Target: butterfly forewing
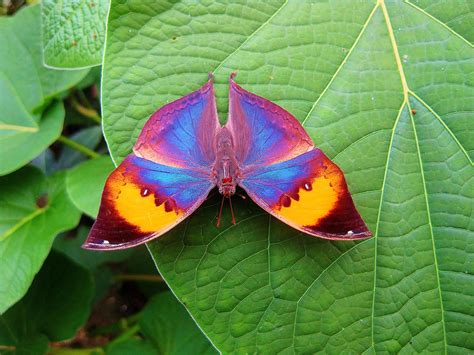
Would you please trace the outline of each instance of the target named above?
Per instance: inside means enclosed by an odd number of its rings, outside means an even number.
[[[134,154],[141,157],[161,164],[179,167],[201,167],[210,168],[215,159],[214,139],[219,126],[212,80],[210,80],[196,91],[158,109],[145,124],[134,147]]]
[[[234,138],[235,157],[242,166],[259,165],[267,165],[291,159],[313,148],[313,142],[298,121],[288,112],[279,106],[242,88],[231,78],[229,92],[229,117],[226,126],[231,132]]]

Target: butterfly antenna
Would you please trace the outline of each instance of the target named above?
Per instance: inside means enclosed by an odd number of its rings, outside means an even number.
[[[217,225],[215,226],[219,227],[220,226],[221,216],[223,208],[223,207],[225,196],[223,195],[221,204],[219,214],[218,213]]]
[[[231,199],[230,195],[229,197],[229,201],[230,207],[232,218],[232,224],[234,224],[235,226],[236,222],[233,210]]]

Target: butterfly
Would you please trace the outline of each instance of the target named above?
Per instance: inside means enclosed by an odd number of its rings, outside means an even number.
[[[321,150],[315,147],[311,139],[297,119],[281,107],[244,89],[236,83],[235,73],[230,76],[228,121],[224,127],[219,124],[212,78],[199,89],[158,109],[145,124],[131,154],[113,171],[106,181],[97,218],[83,246],[87,249],[106,250],[122,249],[142,244],[160,236],[192,214],[206,199],[210,191],[216,186],[224,198],[230,198],[236,192],[236,186],[243,188],[251,199],[267,212],[294,228],[313,236],[336,240],[351,240],[367,238],[372,235],[355,207],[342,172]]]

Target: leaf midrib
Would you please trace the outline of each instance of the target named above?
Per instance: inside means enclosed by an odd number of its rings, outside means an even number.
[[[48,206],[42,208],[38,208],[34,210],[30,213],[22,218],[15,224],[0,235],[0,242],[4,241],[10,236],[24,225],[32,220],[38,216],[46,212],[48,208]]]

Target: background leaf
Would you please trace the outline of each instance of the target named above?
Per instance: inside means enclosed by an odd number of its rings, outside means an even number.
[[[64,118],[64,108],[62,102],[55,102],[43,113],[41,117],[36,120],[38,124],[38,128],[30,131],[20,130],[5,130],[0,132],[0,143],[3,147],[0,151],[0,175],[4,175],[16,170],[24,165],[37,156],[58,138],[61,134]]]
[[[201,86],[210,70],[216,74],[216,92],[221,120],[227,109],[227,82],[230,71],[238,71],[237,81],[246,88],[285,107],[301,121],[317,145],[343,169],[357,206],[376,237],[358,243],[325,241],[303,235],[266,215],[249,200],[236,202],[238,223],[232,227],[228,213],[224,219],[228,224],[216,230],[214,220],[217,209],[212,200],[179,227],[149,245],[160,272],[204,332],[222,352],[363,352],[367,351],[410,352],[464,352],[474,349],[474,303],[473,210],[474,184],[472,163],[474,138],[472,125],[474,50],[469,41],[471,11],[463,7],[458,13],[459,25],[448,20],[443,2],[430,2],[429,9],[406,2],[385,1],[350,4],[341,0],[323,3],[282,1],[206,4],[183,1],[178,3],[126,4],[112,0],[104,59],[103,96],[104,131],[114,161],[119,162],[129,153],[144,123],[158,107]]]
[[[162,354],[216,354],[217,352],[197,327],[183,306],[175,298],[170,292],[162,292],[153,297],[142,311],[139,322],[142,332],[145,336],[155,347],[155,353]]]
[[[49,70],[43,66],[40,39],[40,9],[38,5],[25,7],[12,17],[0,17],[0,63],[2,63],[0,70],[0,106],[3,110],[0,114],[0,143],[3,147],[0,151],[0,175],[4,175],[21,167],[38,155],[60,135],[64,117],[64,111],[59,103],[54,103],[50,106],[51,100],[80,81],[86,76],[88,70],[74,71]]]
[[[104,156],[102,157],[86,161],[78,165],[68,172],[67,179],[67,190],[74,204],[82,211],[91,217],[96,218],[99,208],[101,195],[107,178],[114,168],[114,166],[109,156]]]
[[[0,17],[0,41],[2,45],[0,49],[0,60],[2,64],[1,72],[9,81],[26,108],[30,112],[34,109],[43,106],[45,101],[76,84],[87,74],[88,70],[67,71],[51,70],[44,67],[42,61],[42,56],[40,18],[40,5],[24,7],[14,17]]]
[[[79,221],[80,213],[69,200],[65,188],[65,172],[58,173],[46,179],[42,172],[36,168],[26,167],[16,172],[0,179],[1,192],[0,197],[0,270],[0,315],[24,295],[49,252],[54,238],[59,232],[73,228]]]
[[[42,2],[42,33],[44,57],[44,61],[46,65],[59,68],[79,68],[100,65],[102,60],[103,46],[105,38],[105,27],[109,1],[104,0],[81,2],[66,0],[57,1],[53,0],[46,0]]]
[[[24,298],[0,317],[0,341],[1,345],[7,345],[30,349],[28,353],[40,354],[46,352],[44,346],[44,339],[51,341],[58,341],[70,338],[75,334],[77,330],[86,320],[90,310],[90,303],[93,291],[93,283],[89,272],[84,268],[76,264],[60,253],[52,252],[47,259],[44,266],[35,278],[30,288]],[[33,339],[35,348],[31,348]],[[17,348],[18,353],[22,352]]]

